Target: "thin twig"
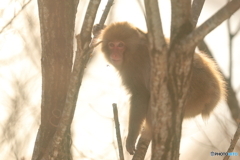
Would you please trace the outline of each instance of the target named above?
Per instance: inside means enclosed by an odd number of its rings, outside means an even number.
[[[231,29],[231,24],[230,19],[231,18],[227,19],[227,28],[229,40],[229,83],[231,83],[232,79],[232,68],[233,64],[232,61],[233,63],[232,58],[232,44],[234,35],[232,34]],[[228,3],[230,0],[227,0]]]
[[[98,38],[101,32],[104,27],[105,22],[108,14],[112,5],[114,0],[108,0],[108,2],[103,13],[99,23],[93,26],[92,32],[93,34],[93,39],[91,41],[90,46],[91,46],[95,45],[98,41]]]
[[[20,11],[18,11],[18,12],[15,16],[14,14],[14,18],[13,16],[10,21],[1,29],[0,33],[2,33],[3,32],[6,27],[7,29],[7,25],[8,26],[12,23],[15,18],[19,16],[19,15],[25,8],[32,0],[29,0],[28,2],[23,5]]]
[[[100,20],[99,25],[101,25],[102,29],[103,27],[105,22],[108,14],[112,5],[114,0],[109,0],[106,6],[104,11]]]
[[[235,28],[237,28],[235,32],[234,31],[233,35],[237,35],[239,33],[240,29],[240,22],[239,20],[238,26]]]
[[[122,143],[121,135],[120,130],[120,126],[118,116],[117,104],[115,103],[112,104],[113,108],[114,118],[116,130],[116,133],[118,145],[120,160],[124,160],[123,150]]]
[[[233,152],[233,151],[240,136],[240,124],[239,122],[238,127],[231,142],[231,143],[227,152]],[[228,160],[229,159],[229,155],[225,156],[223,160]]]

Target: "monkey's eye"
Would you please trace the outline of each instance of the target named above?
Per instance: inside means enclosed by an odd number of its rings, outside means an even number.
[[[121,41],[118,45],[118,47],[120,47],[121,48],[125,46],[126,45],[122,42]]]
[[[108,45],[110,48],[114,48],[115,46],[116,45],[112,42],[109,42]]]

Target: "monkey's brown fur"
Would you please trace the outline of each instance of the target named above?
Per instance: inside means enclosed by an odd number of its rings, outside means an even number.
[[[123,62],[121,66],[117,68],[124,84],[131,94],[131,102],[129,122],[129,131],[127,139],[127,149],[130,154],[133,154],[135,149],[135,143],[141,129],[142,122],[146,117],[148,109],[150,94],[149,88],[150,68],[150,61],[147,43],[147,34],[137,28],[126,22],[117,22],[119,23],[114,23],[105,28],[101,36],[102,40],[102,50],[107,60],[112,63],[109,57],[111,53],[109,52],[108,43],[114,41],[121,41],[125,43],[126,50],[123,54]],[[215,64],[210,58],[203,54],[194,54],[191,82],[190,87],[185,106],[184,118],[193,117],[201,113],[203,117],[208,116],[217,104],[221,98],[225,98],[225,83]]]
[[[194,55],[191,82],[188,96],[187,97],[187,101],[185,105],[185,111],[184,118],[193,117],[201,113],[203,117],[208,117],[211,112],[217,104],[221,99],[225,99],[225,83],[221,74],[218,70],[218,69],[215,63],[207,55],[200,53],[195,53]]]

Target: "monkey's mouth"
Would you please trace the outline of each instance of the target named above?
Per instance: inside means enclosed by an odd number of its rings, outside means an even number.
[[[111,60],[113,65],[121,65],[122,61],[120,60],[115,60],[117,59],[113,60],[114,59]]]

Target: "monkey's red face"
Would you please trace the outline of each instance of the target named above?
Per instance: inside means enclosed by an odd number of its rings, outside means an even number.
[[[118,68],[119,67],[122,65],[123,61],[124,52],[126,49],[125,43],[121,41],[112,41],[114,42],[109,42],[108,44],[108,48],[110,53],[109,57],[110,56],[111,63],[116,67]]]

